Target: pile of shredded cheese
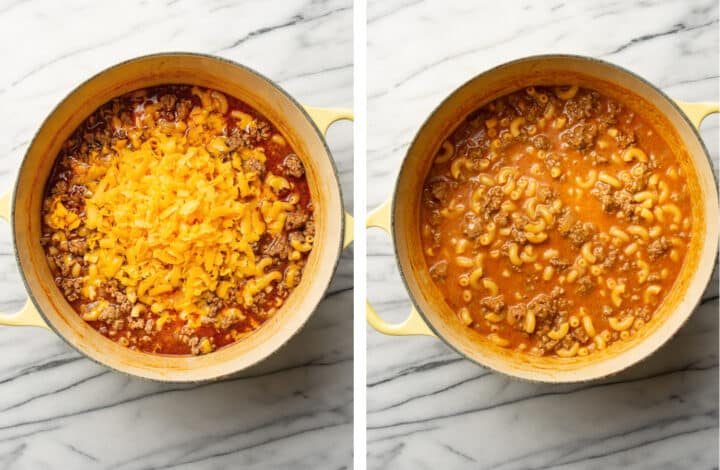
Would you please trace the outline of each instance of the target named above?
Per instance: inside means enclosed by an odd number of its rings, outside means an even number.
[[[114,278],[125,288],[127,297],[133,304],[142,303],[155,313],[174,311],[199,326],[199,318],[207,307],[201,299],[209,291],[224,300],[234,291],[239,305],[251,305],[255,295],[284,277],[280,271],[266,271],[272,263],[272,258],[255,256],[252,246],[265,232],[275,236],[282,231],[287,213],[294,210],[298,197],[289,197],[290,201],[279,200],[277,192],[290,187],[290,182],[269,172],[263,181],[254,171],[243,171],[243,161],[248,158],[266,161],[262,148],[242,148],[230,154],[230,158],[217,158],[229,150],[221,133],[224,125],[221,115],[196,106],[188,118],[188,123],[180,122],[172,129],[148,126],[151,130],[141,140],[139,132],[130,132],[127,139],[117,141],[111,152],[106,149],[92,153],[88,164],[74,170],[82,175],[86,185],[85,220],[89,250],[85,257],[89,265],[88,274],[84,281],[83,294],[88,299],[96,298],[98,287]],[[46,221],[55,228],[71,228],[81,222],[57,200]]]

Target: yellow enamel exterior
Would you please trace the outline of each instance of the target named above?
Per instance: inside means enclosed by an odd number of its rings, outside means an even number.
[[[710,114],[720,112],[720,103],[706,102],[699,102],[695,103],[678,101],[674,101],[696,128],[699,130],[702,120]]]
[[[352,110],[348,108],[321,108],[308,106],[304,105],[303,107],[321,132],[326,135],[330,125],[339,120],[354,120],[354,115]],[[343,244],[344,249],[353,242],[354,224],[354,218],[347,212],[345,212],[345,230]]]
[[[366,315],[367,321],[375,330],[386,335],[401,336],[417,335],[436,336],[422,319],[416,309],[412,307],[409,314],[404,321],[396,324],[389,323],[383,320],[368,301],[366,301]],[[383,229],[389,234],[391,233],[391,217],[392,201],[389,199],[368,214],[366,225],[367,228],[376,227]]]
[[[307,106],[304,105],[303,107],[314,122],[323,135],[325,135],[330,125],[339,120],[354,120],[354,115],[352,110],[348,108],[322,108]]]
[[[352,216],[347,212],[345,212],[345,230],[343,244],[343,249],[350,245],[353,241],[354,237],[354,220]]]
[[[13,326],[33,326],[47,328],[48,327],[39,314],[30,300],[28,300],[20,311],[14,314],[10,314],[0,313],[0,325]],[[12,192],[8,191],[0,197],[0,217],[6,221],[10,221]]]

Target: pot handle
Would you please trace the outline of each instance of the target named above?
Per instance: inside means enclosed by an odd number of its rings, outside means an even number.
[[[32,326],[48,328],[46,324],[29,299],[25,304],[20,311],[14,314],[10,314],[0,313],[0,325],[13,326]],[[0,197],[0,218],[10,222],[11,204],[12,192],[8,191]]]
[[[426,324],[414,306],[411,309],[405,320],[399,323],[389,323],[382,319],[367,299],[366,302],[366,313],[367,321],[375,330],[386,335],[401,336],[417,335],[436,336]],[[391,233],[391,212],[392,208],[391,199],[389,199],[368,214],[366,222],[366,228],[377,227],[382,229],[389,234]]]
[[[675,102],[678,106],[688,118],[695,128],[699,129],[702,122],[709,114],[720,112],[720,103],[706,102],[685,102],[676,100]]]
[[[348,108],[323,108],[307,106],[304,105],[303,107],[320,131],[325,136],[330,126],[335,122],[341,120],[354,120],[354,114],[352,110]],[[343,242],[343,250],[353,242],[354,237],[353,233],[354,229],[354,218],[345,210],[345,230]]]

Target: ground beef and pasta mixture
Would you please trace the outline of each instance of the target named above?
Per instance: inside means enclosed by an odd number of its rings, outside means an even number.
[[[460,321],[499,346],[532,354],[566,357],[583,356],[635,335],[651,318],[675,282],[683,264],[692,233],[691,207],[686,177],[670,147],[649,121],[618,101],[588,88],[570,87],[530,87],[499,98],[471,114],[443,144],[425,182],[420,227],[429,273]]]
[[[85,120],[64,144],[48,182],[42,211],[43,233],[41,241],[57,285],[81,317],[106,337],[132,349],[159,354],[204,354],[235,341],[257,329],[280,308],[300,278],[314,241],[313,207],[302,161],[275,127],[250,106],[217,91],[181,85],[170,85],[140,90],[110,101]]]

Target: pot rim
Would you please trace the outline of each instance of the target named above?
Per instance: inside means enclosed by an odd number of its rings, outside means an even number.
[[[274,355],[303,329],[325,297],[337,270],[343,249],[343,234],[345,230],[345,224],[343,195],[336,163],[328,146],[325,137],[304,107],[289,93],[268,77],[245,65],[213,54],[191,52],[175,51],[154,53],[138,56],[115,63],[102,69],[73,87],[49,112],[38,127],[28,145],[17,172],[12,191],[10,217],[13,252],[20,276],[29,299],[47,326],[70,347],[92,361],[114,371],[122,373],[128,376],[170,384],[197,383],[207,383],[221,380],[253,367]],[[338,216],[340,220],[339,229],[339,241],[331,273],[326,284],[322,288],[322,295],[310,314],[302,322],[296,330],[274,348],[272,352],[244,368],[210,377],[195,380],[191,379],[187,380],[167,379],[159,377],[147,377],[119,369],[89,355],[59,332],[41,309],[34,293],[30,287],[26,274],[21,264],[15,230],[15,215],[17,190],[20,174],[26,170],[28,151],[35,143],[40,132],[53,117],[59,108],[73,95],[89,83],[115,69],[137,61],[160,58],[172,59],[181,56],[207,59],[222,62],[255,75],[284,96],[299,110],[312,127],[323,146],[333,171],[335,184],[338,190],[340,210]],[[140,354],[149,354],[138,351],[134,351]]]
[[[551,381],[528,377],[524,371],[518,374],[513,374],[503,371],[482,363],[470,357],[443,336],[433,325],[412,294],[408,280],[401,264],[397,247],[398,243],[395,211],[397,200],[401,194],[401,189],[398,184],[410,152],[425,129],[438,110],[446,104],[453,95],[480,77],[494,73],[505,68],[527,62],[532,62],[543,60],[567,59],[585,61],[602,65],[616,70],[638,80],[655,91],[678,112],[679,116],[688,124],[701,147],[704,155],[712,169],[712,160],[699,132],[699,128],[695,127],[675,101],[659,88],[643,77],[623,67],[610,62],[592,57],[574,54],[538,54],[508,61],[490,68],[475,75],[456,87],[437,104],[424,120],[418,129],[408,147],[397,175],[391,200],[390,218],[394,257],[401,279],[411,303],[431,332],[451,349],[465,359],[475,364],[503,374],[509,377],[539,383],[577,383],[601,379],[618,373],[645,360],[668,342],[687,321],[691,315],[702,302],[702,295],[698,298],[690,312],[672,335],[634,362],[618,368],[610,369],[602,374],[588,378],[576,378]],[[713,171],[713,180],[718,186],[718,178]],[[716,250],[714,260],[715,264],[720,256]],[[706,283],[710,283],[711,275]]]

